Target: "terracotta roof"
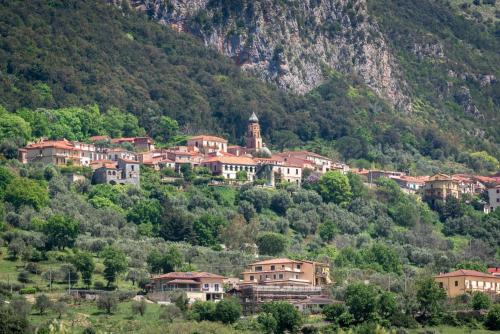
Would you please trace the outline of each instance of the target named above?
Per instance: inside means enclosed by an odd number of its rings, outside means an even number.
[[[211,141],[225,143],[229,142],[225,139],[220,137],[209,135],[197,135],[199,136],[194,136],[189,138],[188,140],[200,140]]]
[[[167,284],[175,283],[186,284],[200,284],[200,282],[194,280],[186,279],[175,279],[173,280],[168,282]]]
[[[428,183],[430,181],[443,180],[450,181],[454,180],[451,176],[446,174],[440,173],[439,173],[429,177]],[[457,181],[456,179],[455,181]]]
[[[301,261],[297,261],[286,258],[275,258],[277,259],[273,259],[261,261],[250,264],[251,265],[260,265],[275,264],[294,263],[300,262]]]
[[[137,141],[141,140],[145,140],[149,143],[153,142],[151,141],[153,140],[149,137],[120,137],[122,138],[117,138],[111,139],[112,144],[113,143],[128,142],[134,143]]]
[[[104,167],[108,169],[117,169],[117,165],[115,161],[107,160],[96,160],[90,162],[91,167],[95,170],[96,169]]]
[[[97,141],[106,140],[110,140],[110,137],[108,136],[103,136],[97,135],[99,136],[93,136],[89,137],[89,140],[94,142]]]
[[[135,160],[126,159],[122,158],[120,158],[118,159],[127,163],[140,164],[140,162]]]
[[[316,158],[323,159],[331,161],[331,159],[316,153],[304,150],[300,150],[302,151],[287,151],[279,153],[278,154],[278,155],[291,157],[296,156],[302,155],[315,157]]]
[[[436,276],[433,277],[437,278],[452,277],[464,276],[485,277],[491,278],[495,277],[493,275],[473,270],[460,269],[449,273],[440,274]]]
[[[488,268],[488,272],[491,274],[500,274],[500,267],[495,267],[491,268]]]
[[[171,278],[174,279],[187,279],[206,278],[218,278],[223,279],[226,277],[219,275],[206,272],[171,272],[169,273],[153,277],[153,279]]]
[[[43,141],[38,143],[30,144],[25,147],[25,149],[34,149],[47,148],[51,147],[70,150],[76,150],[76,149],[72,143],[66,140],[49,140],[47,141]]]
[[[157,162],[162,163],[174,163],[174,161],[167,158],[163,159]]]
[[[213,157],[203,160],[202,163],[206,163],[217,162],[228,164],[245,165],[255,165],[257,164],[252,158],[243,156],[216,156],[218,157]]]

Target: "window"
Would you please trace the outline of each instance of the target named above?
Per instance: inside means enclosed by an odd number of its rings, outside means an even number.
[[[252,274],[249,278],[250,281],[254,281],[254,277]]]
[[[135,166],[133,165],[131,165],[131,170],[134,171]]]
[[[458,285],[458,281],[454,281],[456,282],[454,283],[457,288]]]
[[[297,269],[301,269],[301,265],[299,264],[297,264],[296,267]]]
[[[207,283],[204,284],[204,289],[209,289],[209,284]]]
[[[280,274],[278,275],[279,279],[283,279],[284,275],[283,277],[283,274]]]
[[[285,267],[285,265],[282,265],[281,268],[284,269]]]
[[[500,193],[500,189],[497,189],[496,192],[497,194]]]
[[[217,283],[214,284],[214,289],[215,291],[219,291],[219,284]]]
[[[299,279],[299,275],[297,273],[295,276],[295,279]]]
[[[255,269],[255,271],[262,271],[262,266],[256,266]]]
[[[290,168],[287,168],[287,174],[290,174]]]
[[[273,271],[275,270],[275,265],[271,265],[270,270]]]
[[[439,282],[439,286],[440,288],[444,288],[443,283],[444,282]]]
[[[274,274],[273,277],[274,280],[276,280],[276,274]]]
[[[296,175],[300,174],[299,173],[299,169],[296,169]]]

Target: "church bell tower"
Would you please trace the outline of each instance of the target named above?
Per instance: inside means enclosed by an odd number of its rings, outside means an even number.
[[[262,149],[263,145],[260,129],[259,121],[255,113],[252,113],[251,118],[250,116],[247,131],[246,144],[246,148],[254,151],[258,151]]]

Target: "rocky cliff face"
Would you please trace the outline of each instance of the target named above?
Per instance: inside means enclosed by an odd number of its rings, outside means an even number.
[[[130,2],[137,10],[143,10],[161,23],[178,30],[192,33],[203,39],[207,46],[212,46],[231,58],[244,69],[267,81],[276,83],[279,87],[301,93],[305,93],[321,84],[328,72],[333,70],[346,74],[354,73],[378,94],[386,99],[399,110],[410,111],[411,105],[404,80],[399,76],[396,64],[376,23],[367,13],[366,0],[300,0],[294,1],[272,0],[139,0]]]

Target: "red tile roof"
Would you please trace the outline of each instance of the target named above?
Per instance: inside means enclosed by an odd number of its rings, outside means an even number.
[[[194,280],[186,279],[175,279],[173,280],[168,282],[168,284],[174,283],[179,284],[200,284],[200,282]]]
[[[277,259],[272,259],[256,262],[249,265],[260,265],[275,264],[294,263],[300,262],[302,261],[297,261],[286,258],[275,258]]]
[[[103,136],[97,135],[99,136],[93,136],[89,137],[89,140],[93,142],[97,141],[106,140],[110,140],[110,137],[108,136]]]
[[[162,279],[166,278],[179,279],[187,279],[206,278],[216,278],[225,279],[225,277],[220,275],[210,273],[206,272],[171,272],[166,274],[160,275],[153,277],[153,279]]]
[[[71,150],[76,150],[76,149],[72,143],[64,139],[65,140],[49,140],[36,143],[27,145],[24,149],[33,149],[48,148],[52,147],[57,148]]]
[[[461,269],[448,273],[440,274],[433,277],[437,278],[452,277],[465,276],[484,277],[491,278],[495,277],[493,275],[473,270]]]
[[[189,141],[194,140],[211,141],[225,143],[229,142],[226,139],[219,137],[211,135],[199,135],[191,137],[188,139]]]
[[[496,275],[494,274],[500,275],[500,267],[495,267],[491,268],[488,268],[488,272],[491,274]]]
[[[203,160],[202,163],[220,162],[221,163],[227,164],[246,165],[255,165],[257,164],[252,158],[243,156],[216,156],[218,157],[213,157]]]

